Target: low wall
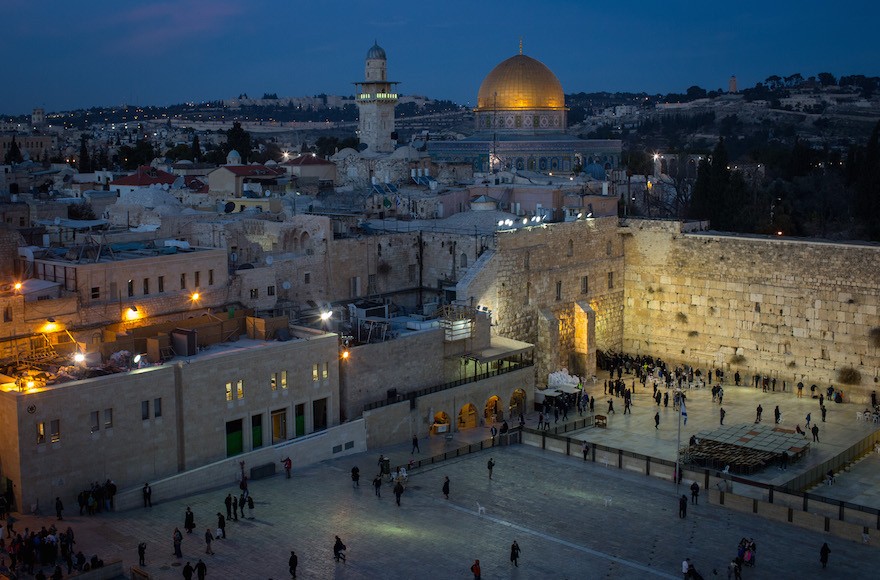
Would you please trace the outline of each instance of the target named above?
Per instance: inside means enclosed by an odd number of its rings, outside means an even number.
[[[862,541],[863,532],[880,535],[880,510],[825,498],[804,492],[782,489],[703,469],[691,469],[683,468],[682,479],[686,481],[694,480],[700,482],[711,503],[739,511],[751,513],[776,521],[788,523],[855,541]],[[591,450],[588,459],[596,463],[666,480],[672,482],[675,472],[674,462],[590,443]],[[564,455],[581,456],[582,440],[527,428],[522,430],[522,443]]]
[[[244,461],[246,474],[251,468],[270,463],[276,463],[281,471],[280,461],[286,457],[291,457],[294,473],[298,467],[317,463],[337,456],[361,453],[367,450],[365,424],[362,418],[332,428],[247,453],[242,454],[150,483],[153,503],[185,496],[239,481],[241,470],[239,462]],[[116,495],[115,503],[116,511],[142,507],[141,487],[122,490]]]

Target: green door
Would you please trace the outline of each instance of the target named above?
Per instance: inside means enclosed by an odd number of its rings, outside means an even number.
[[[304,404],[298,404],[295,408],[295,435],[300,436],[305,435],[305,423],[304,408]]]
[[[226,433],[227,455],[229,457],[243,453],[243,444],[242,421],[240,418],[239,420],[231,421],[226,423]]]
[[[263,446],[262,423],[262,415],[256,415],[252,417],[252,448],[255,449],[259,448]]]

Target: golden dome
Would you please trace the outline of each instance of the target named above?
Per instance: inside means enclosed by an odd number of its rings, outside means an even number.
[[[565,106],[563,89],[558,79],[550,69],[540,62],[522,54],[518,54],[497,65],[485,78],[479,89],[476,111],[511,110],[562,110]]]

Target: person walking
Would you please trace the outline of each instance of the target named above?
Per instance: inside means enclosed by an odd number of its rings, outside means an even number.
[[[518,568],[518,560],[521,550],[516,540],[514,540],[511,546],[510,551],[510,561]]]
[[[143,508],[152,507],[151,496],[152,492],[151,487],[147,481],[142,488]]]
[[[298,565],[298,557],[292,549],[290,553],[291,554],[288,561],[289,571],[292,579],[296,579],[296,569]]]
[[[206,576],[207,570],[207,566],[200,557],[195,567],[195,570],[198,580],[204,580]]]
[[[233,498],[230,492],[226,497],[224,501],[225,506],[227,514],[226,516],[227,520],[231,520],[233,518],[232,511]]]
[[[830,548],[826,541],[820,549],[820,560],[823,569],[827,567],[828,559],[831,552]]]
[[[245,518],[246,496],[243,490],[238,499],[238,503],[240,512],[242,514],[239,516],[243,519]]]
[[[659,430],[659,425],[660,419],[659,412],[658,412],[656,413],[655,414],[654,420],[655,424],[655,430]]]
[[[63,509],[63,504],[59,497],[56,497],[55,504],[55,508],[57,519],[58,520],[63,520],[62,514],[64,507]]]
[[[808,413],[805,418],[806,424],[805,423],[805,428],[808,429],[810,428],[811,418],[811,413]]]
[[[139,566],[146,566],[145,559],[146,545],[145,541],[138,544],[138,550]]]
[[[822,422],[826,422],[826,416],[827,408],[823,405],[820,407],[821,419]]]
[[[333,548],[334,558],[338,563],[340,560],[344,563],[346,560],[345,551],[347,548],[341,540],[338,534],[335,538],[335,542]]]
[[[232,497],[232,510],[231,517],[234,521],[238,521],[238,497],[236,497],[238,496]]]
[[[774,420],[775,424],[779,424],[781,419],[781,412],[778,405],[776,405],[774,411]]]
[[[608,402],[608,409],[607,413],[610,414],[616,414],[614,407],[613,399],[609,399]]]
[[[719,412],[720,418],[720,425],[724,426],[723,425],[723,422],[726,415],[726,412],[723,407],[721,407]]]
[[[401,481],[398,480],[393,488],[393,492],[395,496],[397,506],[401,506],[401,497],[404,491],[404,488]]]
[[[182,533],[179,530],[179,528],[175,528],[173,533],[173,537],[174,555],[178,558],[182,557],[181,545],[183,537]]]
[[[814,424],[811,430],[813,437],[813,441],[819,443],[819,430],[818,425]]]
[[[759,423],[761,422],[763,409],[761,405],[759,404],[756,409],[756,418],[755,423]]]
[[[205,536],[204,534],[206,545],[206,549],[205,553],[213,555],[214,553],[212,549],[212,543],[214,538],[212,532],[210,528],[206,528]]]
[[[190,506],[187,506],[185,513],[185,519],[184,526],[188,534],[192,532],[195,527],[194,518],[194,514],[192,511]]]
[[[221,531],[220,537],[226,540],[226,534],[225,530],[226,524],[226,520],[222,513],[218,512],[217,513],[218,520],[217,527]]]
[[[698,503],[698,499],[700,488],[697,482],[695,480],[690,487],[691,491],[692,499],[692,503],[697,506]]]
[[[589,443],[587,441],[583,441],[582,446],[582,448],[583,460],[587,462],[590,449]]]
[[[351,474],[352,486],[355,487],[359,487],[359,469],[357,466],[353,466],[351,470]]]
[[[412,438],[412,447],[411,454],[418,452],[420,453],[419,443],[417,435],[413,435]]]
[[[381,498],[381,484],[382,486],[381,478],[381,474],[376,476],[373,480],[374,492],[376,497]]]
[[[286,457],[286,458],[282,460],[282,463],[286,473],[286,478],[289,479],[291,478],[292,460],[288,457]]]
[[[248,519],[254,520],[254,511],[255,507],[253,497],[249,494],[247,498],[248,515]]]
[[[443,485],[442,486],[442,492],[444,495],[445,499],[449,499],[450,483],[449,477],[445,476]]]
[[[490,481],[492,478],[493,473],[493,469],[495,465],[494,459],[490,458],[487,463],[487,468]]]
[[[194,568],[188,561],[182,570],[182,574],[185,580],[192,580],[194,572]]]
[[[470,569],[474,576],[474,580],[481,580],[481,571],[480,562],[477,558],[472,565]]]
[[[679,518],[685,518],[688,504],[686,495],[682,495],[679,500]]]

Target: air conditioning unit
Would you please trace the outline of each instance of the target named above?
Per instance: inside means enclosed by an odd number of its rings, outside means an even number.
[[[310,248],[309,247],[306,251],[306,255],[314,255],[314,249]]]

